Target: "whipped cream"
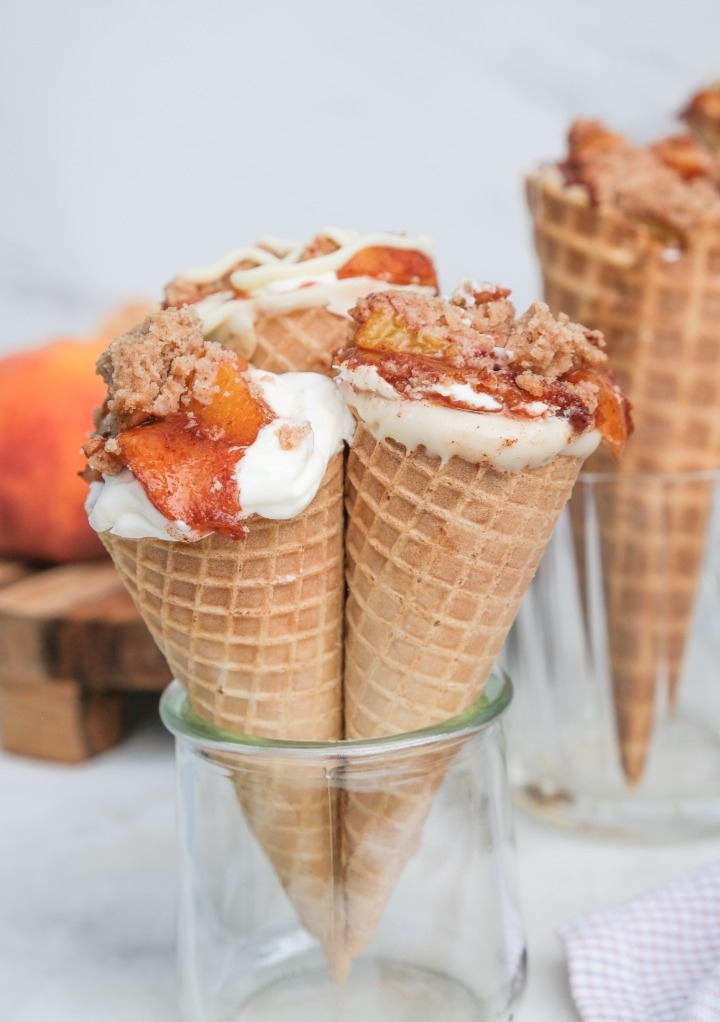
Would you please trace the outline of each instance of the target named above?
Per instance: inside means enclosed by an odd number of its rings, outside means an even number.
[[[247,359],[252,359],[256,346],[254,324],[258,314],[263,313],[269,317],[312,307],[324,307],[333,314],[346,317],[359,298],[373,291],[399,288],[434,294],[435,288],[413,285],[396,285],[367,276],[338,279],[337,272],[358,252],[370,247],[379,247],[418,251],[432,259],[431,243],[427,237],[379,233],[368,234],[335,228],[324,228],[320,233],[340,246],[335,252],[298,262],[305,244],[270,237],[261,239],[272,251],[253,246],[233,251],[211,266],[187,269],[177,276],[199,285],[222,279],[240,262],[250,260],[260,264],[249,269],[236,271],[229,277],[233,287],[247,293],[249,297],[238,297],[233,289],[211,295],[193,305],[202,321],[205,337],[226,344],[232,337],[232,347]]]
[[[423,447],[429,456],[440,458],[443,464],[455,455],[475,464],[488,464],[500,471],[519,471],[542,466],[558,455],[587,457],[600,443],[600,432],[594,429],[578,435],[564,418],[550,414],[526,419],[488,410],[492,406],[481,401],[481,395],[472,390],[473,410],[453,407],[422,399],[403,398],[372,366],[362,366],[356,369],[341,368],[336,379],[341,394],[346,402],[378,441],[391,439],[405,446],[408,451]],[[467,385],[455,384],[436,388],[438,393],[467,403]],[[495,403],[490,394],[487,401]]]
[[[280,376],[250,368],[247,373],[276,417],[259,431],[257,438],[239,459],[235,469],[242,519],[255,514],[275,521],[294,518],[309,505],[319,490],[330,460],[353,436],[355,425],[332,380],[316,373],[288,373]],[[207,534],[193,531],[183,521],[170,521],[154,507],[142,486],[129,470],[125,469],[116,476],[103,476],[103,481],[92,483],[86,505],[90,523],[95,530],[133,539],[196,540]],[[288,430],[298,430],[302,437],[296,445],[290,447],[282,435]]]

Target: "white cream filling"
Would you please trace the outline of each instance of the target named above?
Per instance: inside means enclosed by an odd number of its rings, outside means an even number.
[[[378,440],[391,439],[405,446],[408,451],[423,447],[429,456],[438,456],[443,464],[455,455],[476,464],[489,464],[501,471],[515,471],[539,467],[559,455],[587,457],[600,443],[600,431],[592,430],[578,436],[566,420],[557,416],[528,419],[480,410],[476,411],[454,408],[424,400],[404,399],[370,366],[355,371],[341,369],[337,379],[339,389],[347,404]]]
[[[278,417],[261,429],[255,441],[239,462],[236,471],[243,516],[256,514],[269,519],[288,519],[294,517],[308,506],[320,488],[329,461],[345,442],[351,442],[355,426],[354,421],[338,394],[333,381],[319,374],[307,373],[287,373],[280,376],[250,369],[250,374],[261,386],[264,398]],[[278,433],[284,427],[303,427],[308,422],[311,430],[296,446],[288,450],[283,449]]]
[[[182,521],[171,522],[154,507],[143,488],[128,469],[123,469],[118,475],[105,475],[102,482],[92,482],[85,506],[91,527],[98,532],[110,532],[115,535],[131,539],[150,538],[169,539],[168,527],[178,534],[193,535],[193,531]]]
[[[345,316],[359,298],[371,292],[398,287],[434,294],[436,289],[411,285],[396,285],[366,276],[338,279],[337,272],[358,252],[370,246],[418,251],[432,259],[431,243],[426,236],[406,236],[387,233],[363,234],[359,232],[330,227],[319,232],[340,246],[335,252],[298,262],[304,244],[268,236],[258,239],[258,244],[267,244],[273,251],[254,246],[235,250],[211,266],[190,268],[179,274],[180,278],[200,285],[222,279],[242,260],[252,260],[260,264],[250,269],[234,271],[230,277],[233,287],[249,293],[248,298],[237,298],[232,290],[212,295],[193,305],[203,323],[205,337],[224,343],[232,339],[232,346],[245,358],[252,358],[256,347],[254,321],[259,312],[272,316],[321,305],[336,315]]]
[[[203,322],[203,331],[206,338],[223,343],[231,342],[231,346],[246,359],[252,359],[256,346],[255,321],[259,312],[270,317],[313,307],[324,307],[330,312],[345,318],[359,298],[370,293],[390,289],[408,289],[430,295],[435,293],[434,288],[411,285],[399,286],[369,277],[360,277],[337,279],[333,274],[324,274],[317,282],[307,287],[291,286],[288,281],[276,282],[265,291],[246,299],[234,298],[234,292],[221,292],[209,296],[193,306]]]
[[[432,388],[432,392],[442,396],[448,397],[468,407],[479,410],[496,411],[501,409],[503,405],[488,394],[476,391],[468,384],[454,383],[450,384],[437,384]]]
[[[253,514],[276,520],[292,519],[309,505],[321,486],[329,461],[353,435],[355,424],[352,416],[341,399],[332,379],[313,373],[290,373],[280,376],[251,369],[249,373],[277,418],[260,430],[255,441],[238,461],[235,471],[243,519]],[[141,485],[128,469],[92,484],[86,506],[91,526],[98,532],[109,531],[124,538],[197,539],[203,534],[194,532],[183,522],[171,522],[154,507]],[[308,434],[294,447],[284,449],[280,433],[282,427],[295,428],[309,426]]]

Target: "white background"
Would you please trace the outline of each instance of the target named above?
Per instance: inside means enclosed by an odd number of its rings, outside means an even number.
[[[433,237],[445,289],[462,275],[496,279],[513,287],[518,304],[526,305],[538,291],[522,191],[522,173],[539,159],[559,156],[569,119],[582,113],[644,138],[671,127],[671,116],[699,84],[720,75],[720,3],[716,0],[658,3],[651,0],[497,0],[492,4],[455,0],[346,3],[336,0],[189,3],[166,0],[0,0],[0,353],[60,332],[90,330],[111,304],[133,296],[157,297],[164,282],[183,266],[208,262],[263,231],[309,238],[322,224],[426,232]],[[170,745],[154,727],[89,766],[68,770],[0,755],[0,1015],[11,1022],[139,1022],[172,1019],[173,796]],[[520,1021],[575,1019],[554,926],[571,915],[614,902],[720,854],[720,840],[654,848],[585,840],[520,821],[520,869],[532,968]]]
[[[559,156],[568,122],[575,114],[605,118],[612,126],[644,137],[663,129],[696,86],[720,74],[720,2],[705,0],[668,3],[650,0],[385,1],[200,0],[1,0],[0,5],[0,352],[56,332],[91,329],[110,304],[131,295],[157,296],[166,279],[188,265],[209,262],[264,231],[306,238],[323,224],[426,232],[434,239],[445,290],[462,275],[496,279],[512,287],[522,306],[538,294],[522,192],[522,175],[536,160]]]

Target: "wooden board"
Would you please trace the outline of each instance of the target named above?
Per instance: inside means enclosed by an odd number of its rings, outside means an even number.
[[[66,762],[78,762],[117,743],[124,733],[126,700],[130,692],[162,690],[170,679],[170,672],[109,560],[38,569],[17,561],[0,560],[0,740],[7,751]]]

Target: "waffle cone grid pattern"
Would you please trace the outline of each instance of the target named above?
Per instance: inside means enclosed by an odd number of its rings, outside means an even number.
[[[554,313],[561,312],[605,334],[611,368],[632,403],[635,431],[619,463],[601,449],[589,460],[588,469],[616,474],[618,481],[611,494],[597,497],[619,753],[626,778],[633,785],[642,779],[656,715],[674,703],[704,550],[712,496],[712,486],[701,481],[686,486],[632,483],[635,473],[709,470],[720,468],[720,242],[720,230],[709,228],[694,232],[680,248],[682,239],[655,239],[646,227],[632,224],[611,211],[595,209],[573,189],[564,190],[553,177],[541,174],[528,180],[528,193],[547,302]],[[584,549],[583,514],[572,507],[577,551]]]
[[[720,285],[720,228],[699,230],[689,239],[685,249],[653,239],[646,228],[635,227],[617,215],[596,209],[547,178],[531,178],[527,189],[534,221],[536,245],[542,269],[545,297],[553,313],[566,312],[572,319],[605,333],[611,368],[632,403],[636,429],[616,470],[623,472],[685,471],[720,468]],[[605,468],[611,463],[604,450],[594,457],[590,466]]]
[[[579,470],[580,459],[559,456],[543,468],[505,474],[454,457],[442,467],[439,460],[386,441],[379,442],[360,424],[348,459],[346,483],[346,572],[345,737],[354,738],[389,735],[439,723],[469,706],[479,696]]]
[[[329,374],[333,353],[343,346],[347,338],[349,321],[345,317],[337,315],[320,306],[314,306],[270,317],[260,312],[256,318],[255,325],[256,347],[251,357],[252,363],[258,368],[277,373],[301,371],[310,371]]]
[[[151,539],[126,540],[105,533],[104,540],[147,625],[174,673],[187,687],[192,706],[199,715],[224,728],[270,738],[328,740],[341,737],[339,682],[342,648],[342,455],[333,460],[322,487],[308,509],[291,521],[253,520],[242,543],[213,535],[190,545]]]

